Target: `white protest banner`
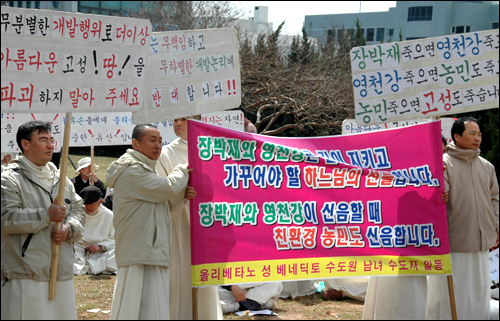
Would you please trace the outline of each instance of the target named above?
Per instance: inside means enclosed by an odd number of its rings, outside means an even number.
[[[211,113],[201,114],[201,121],[210,124],[217,126],[226,128],[240,131],[244,131],[244,116],[242,111],[238,110],[231,110],[227,111],[223,111]]]
[[[1,113],[1,127],[0,131],[1,135],[1,153],[21,153],[16,141],[16,136],[19,126],[27,122],[35,120],[47,121],[51,122],[52,128],[52,135],[55,141],[54,152],[60,152],[62,144],[63,124],[63,118],[61,114],[31,113]]]
[[[398,121],[387,123],[378,124],[372,125],[364,125],[362,126],[358,125],[354,119],[347,119],[343,121],[342,126],[342,135],[347,135],[363,133],[376,131],[395,128],[399,128],[428,122],[431,120],[425,118],[421,119],[417,119],[405,121]],[[440,118],[442,134],[446,139],[449,144],[452,141],[451,134],[451,128],[454,122],[454,118],[444,117]]]
[[[499,107],[499,29],[393,43],[391,43],[352,48],[350,53],[353,78],[356,122],[360,125],[368,125],[460,113]]]
[[[150,123],[157,127],[158,131],[159,130],[162,137],[162,146],[165,146],[169,144],[178,138],[174,131],[174,124],[173,120],[165,120],[163,121]]]
[[[495,281],[498,282],[499,276],[499,248],[498,248],[493,251],[489,253],[490,273],[490,277],[491,281]]]
[[[109,113],[94,113],[90,114],[78,113],[73,113],[71,123],[70,147],[95,146],[131,145],[132,139],[132,132],[135,126],[133,121],[131,112],[111,112]],[[206,114],[201,114],[201,121],[226,128],[243,131],[244,127],[244,120],[242,111],[224,111]],[[164,146],[170,143],[177,138],[173,128],[173,120],[163,120],[165,121],[153,122],[151,124],[157,127],[162,136],[162,145]],[[62,116],[62,124],[64,128],[64,120],[65,116]],[[46,114],[50,117],[54,115]]]
[[[90,146],[117,145],[131,145],[131,135],[134,125],[132,121],[131,112],[112,112],[108,113],[73,113],[71,119],[70,147],[85,146]]]
[[[109,113],[94,113],[90,114],[78,113],[72,113],[70,143],[70,147],[97,146],[132,145],[132,133],[135,126],[133,121],[131,112],[111,112]],[[163,139],[163,146],[168,144],[177,138],[173,130],[173,125],[172,121],[163,121],[161,122],[151,123],[159,129]]]
[[[141,110],[133,113],[134,123],[142,124],[165,119],[171,119],[230,109],[240,106],[241,100],[241,91],[240,68],[237,33],[233,27],[225,29],[213,29],[193,30],[152,33],[147,64],[149,69],[147,77],[147,85],[145,95],[146,102]]]
[[[244,130],[244,122],[243,113],[240,111],[233,111],[223,111],[205,114],[201,114],[201,121],[207,123],[212,124],[216,126],[242,131]],[[174,141],[177,137],[174,131],[174,124],[173,119],[150,123],[158,128],[162,136],[162,145],[164,146]]]
[[[55,113],[77,112],[130,111],[139,110],[143,104],[143,96],[146,80],[146,59],[149,48],[151,25],[150,20],[119,17],[16,8],[10,7],[2,7],[1,22],[1,108],[2,112],[32,112]]]

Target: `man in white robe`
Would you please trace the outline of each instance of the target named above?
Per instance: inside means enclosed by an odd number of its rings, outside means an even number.
[[[381,277],[370,277],[364,305],[363,320],[419,320],[423,319],[425,315],[427,292],[427,280],[426,276],[385,276]]]
[[[219,294],[224,313],[249,310],[251,311],[271,309],[275,307],[283,287],[281,282],[269,282],[265,283],[240,284],[236,285],[219,286]]]
[[[317,291],[315,284],[318,280],[305,280],[303,281],[286,281],[282,282],[283,288],[280,294],[280,298],[286,298],[291,297],[292,299],[298,296],[305,296],[313,294]]]
[[[95,275],[100,273],[109,274],[116,273],[117,267],[115,257],[115,246],[113,220],[113,213],[102,205],[101,190],[95,186],[87,186],[80,193],[85,205],[86,219],[84,234],[83,238],[74,244],[75,254],[75,261],[73,271],[75,275],[91,274]]]
[[[355,277],[351,278],[344,278],[326,279],[324,280],[325,288],[322,293],[323,299],[329,299],[328,296],[333,296],[332,300],[333,299],[342,299],[346,297],[357,300],[361,301],[365,301],[365,298],[370,278],[368,277]]]
[[[169,270],[171,258],[171,223],[168,199],[186,189],[190,171],[185,164],[177,166],[168,177],[160,177],[155,170],[156,163],[161,154],[162,140],[160,132],[152,125],[137,125],[132,132],[132,147],[116,161],[111,164],[107,171],[107,182],[109,187],[114,188],[113,222],[115,229],[115,252],[118,269],[111,311],[111,319],[151,319],[166,320],[170,319],[169,298]],[[186,199],[193,198],[186,192]]]
[[[488,319],[490,315],[490,274],[488,249],[498,244],[499,220],[499,188],[494,165],[479,156],[480,152],[479,148],[482,140],[480,128],[476,119],[469,117],[464,117],[455,121],[451,131],[453,142],[447,145],[443,160],[446,167],[445,174],[445,188],[449,193],[449,201],[447,207],[448,229],[454,291],[458,319]],[[451,313],[449,295],[446,276],[429,276],[428,281],[429,294],[427,300],[426,319],[451,319]]]
[[[387,320],[419,320],[424,319],[425,315],[427,300],[427,276],[403,276],[392,276],[370,277],[366,294],[363,315],[363,319],[368,320],[380,319]],[[449,193],[445,190],[441,196],[442,202],[447,202],[449,198]]]
[[[189,202],[184,200],[184,193],[179,193],[169,200],[173,207],[171,212],[172,230],[172,246],[170,272],[170,315],[172,319],[192,319],[191,256],[190,233],[190,217]],[[161,177],[167,177],[178,164],[186,164],[188,160],[187,131],[187,118],[174,119],[174,130],[178,138],[168,145],[163,147],[161,155],[155,169]],[[222,320],[223,316],[218,293],[217,287],[213,287],[198,288],[198,319],[213,320]]]
[[[9,164],[2,173],[1,178],[1,320],[22,319],[77,319],[76,301],[73,280],[73,266],[74,260],[73,243],[82,237],[85,221],[85,214],[82,200],[75,191],[73,184],[66,177],[64,192],[64,205],[59,206],[57,200],[60,172],[51,161],[54,148],[50,122],[32,121],[19,126],[16,136],[18,145],[23,155]],[[51,266],[51,242],[59,246],[58,268],[55,298],[49,301],[49,285]],[[62,223],[58,230],[54,230],[54,222]]]

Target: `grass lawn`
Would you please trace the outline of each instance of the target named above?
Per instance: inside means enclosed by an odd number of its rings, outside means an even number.
[[[107,188],[106,179],[106,172],[109,166],[113,161],[118,159],[113,157],[99,156],[94,156],[94,163],[99,166],[99,170],[96,173],[98,177],[105,185]],[[75,170],[71,164],[69,160],[67,160],[68,165],[67,166],[67,172],[66,176],[71,179],[76,176],[75,174]],[[90,157],[90,155],[74,155],[70,154],[69,156],[73,161],[76,167],[78,168],[78,161],[82,158],[86,157]],[[89,151],[90,154],[90,148]]]
[[[319,293],[308,296],[298,297],[294,299],[279,299],[276,306],[273,310],[279,316],[264,316],[240,317],[233,313],[224,315],[224,320],[325,320],[329,319],[344,320],[359,320],[362,318],[363,306],[363,302],[347,299],[336,301],[323,301]],[[85,275],[74,277],[77,311],[79,320],[110,320],[110,313],[102,313],[102,311],[111,311],[112,298],[116,276],[114,275],[100,275],[96,276]],[[102,310],[95,313],[86,311],[98,308]]]

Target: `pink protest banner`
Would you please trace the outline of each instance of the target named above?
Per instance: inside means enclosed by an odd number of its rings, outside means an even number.
[[[244,133],[188,120],[189,167],[194,169],[189,182],[199,194],[190,204],[191,214],[192,279],[194,287],[214,285],[361,276],[400,275],[451,275],[446,209],[441,197],[444,188],[440,122],[436,122],[359,135],[306,138],[279,138]]]

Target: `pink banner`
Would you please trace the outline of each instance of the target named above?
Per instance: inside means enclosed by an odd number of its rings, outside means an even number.
[[[191,203],[191,234],[193,286],[374,275],[411,275],[450,274],[449,250],[446,207],[441,198],[444,189],[440,122],[435,122],[390,130],[356,135],[302,138],[283,138],[255,135],[226,129],[190,120],[188,124],[189,141],[189,167],[194,169],[189,183],[199,194]]]

